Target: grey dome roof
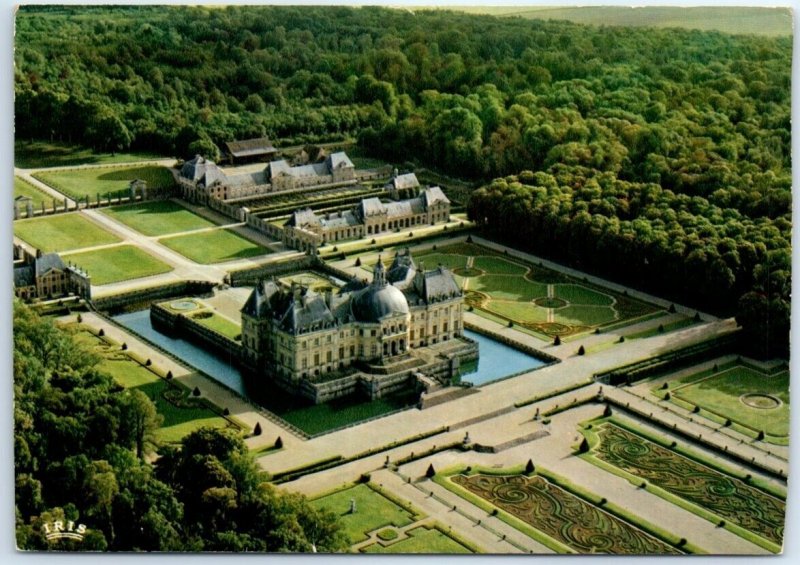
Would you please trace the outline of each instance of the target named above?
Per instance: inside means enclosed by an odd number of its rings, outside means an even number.
[[[363,322],[376,322],[388,315],[409,314],[409,307],[405,296],[402,291],[391,285],[387,284],[382,286],[371,285],[356,294],[353,298],[351,304],[352,313],[357,320]]]

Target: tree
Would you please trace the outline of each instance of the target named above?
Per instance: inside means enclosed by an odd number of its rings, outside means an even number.
[[[126,428],[137,457],[142,459],[149,449],[156,445],[155,431],[160,427],[163,421],[163,416],[158,414],[152,401],[141,391],[137,389],[127,391],[123,400],[121,422]]]
[[[427,478],[431,478],[435,476],[436,472],[434,468],[432,462],[427,469],[425,475]]]
[[[584,437],[579,447],[579,453],[587,453],[590,449],[590,447],[587,439],[585,438]]]
[[[262,429],[260,423],[261,422],[257,422],[255,426],[253,431],[253,435],[257,436],[261,435],[262,431]]]
[[[525,473],[529,475],[533,473],[535,471],[535,467],[532,461],[532,459],[529,459],[526,465],[525,469]]]

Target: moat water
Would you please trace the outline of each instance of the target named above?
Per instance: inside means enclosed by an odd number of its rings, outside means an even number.
[[[262,394],[243,378],[236,366],[234,357],[228,358],[214,352],[210,352],[189,341],[169,336],[155,330],[151,324],[149,310],[135,312],[114,316],[117,322],[159,346],[191,366],[196,368],[245,397],[275,413],[310,434],[314,434],[407,407],[415,403],[417,398],[407,395],[395,396],[374,401],[344,400],[317,406],[306,406],[298,403],[293,399],[274,391]],[[465,330],[465,335],[479,343],[480,358],[478,362],[463,365],[460,380],[479,386],[525,371],[533,370],[547,363],[478,333]]]

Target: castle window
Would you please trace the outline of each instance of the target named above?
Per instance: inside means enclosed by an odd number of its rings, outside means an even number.
[[[329,364],[332,360],[332,353],[331,351],[327,351],[326,356],[326,360]]]
[[[319,365],[320,361],[319,353],[315,353],[314,358],[314,366]]]
[[[327,337],[326,341],[327,343],[331,343],[332,339],[332,336],[329,334]]]
[[[352,345],[350,347],[350,357],[354,357],[355,355],[355,347],[356,346]]]
[[[306,369],[307,367],[307,357],[304,357],[303,356],[301,365],[303,369]]]
[[[340,347],[339,350],[339,359],[340,359],[344,358],[345,352],[344,354],[345,350],[344,347]]]

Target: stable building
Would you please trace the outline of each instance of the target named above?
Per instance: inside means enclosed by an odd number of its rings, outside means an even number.
[[[231,165],[259,161],[268,162],[274,158],[278,151],[267,137],[261,137],[252,139],[231,141],[225,143],[225,158]]]
[[[327,156],[323,162],[301,165],[291,166],[287,161],[282,159],[270,162],[267,173],[268,179],[274,190],[287,190],[324,185],[339,185],[354,184],[356,180],[355,167],[345,152],[336,152]]]
[[[385,232],[449,221],[451,203],[439,186],[421,189],[417,197],[405,200],[385,202],[376,197],[364,199],[352,210],[335,212],[319,215],[310,209],[296,210],[283,226],[283,241],[287,246],[301,250],[311,250],[325,244],[350,239],[360,238]]]
[[[23,257],[23,264],[14,268],[14,279],[15,295],[23,300],[44,299],[58,298],[72,294],[85,298],[90,298],[91,284],[90,275],[75,265],[66,265],[61,257],[56,253],[49,253],[36,257],[24,252]]]

